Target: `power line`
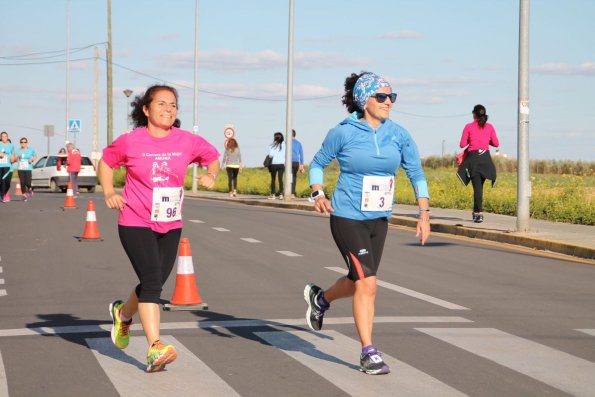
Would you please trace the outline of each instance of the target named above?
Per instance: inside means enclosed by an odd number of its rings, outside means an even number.
[[[0,63],[0,66],[12,66],[33,65],[54,64],[59,63],[63,63],[67,62],[62,60],[60,61],[53,61],[37,62],[33,62],[11,63]],[[89,57],[85,58],[71,59],[70,62],[83,61],[95,59],[92,57]]]
[[[25,58],[33,56],[49,54],[58,54],[56,55],[51,55],[47,57],[35,58],[28,58],[31,59],[41,59],[55,57],[65,55],[68,50],[66,48],[61,50],[57,50],[38,52],[26,54],[7,56],[0,56],[0,59],[15,60],[21,60],[21,58]],[[107,43],[104,42],[99,42],[82,47],[72,48],[69,53],[79,52],[86,49],[98,45],[102,45]]]

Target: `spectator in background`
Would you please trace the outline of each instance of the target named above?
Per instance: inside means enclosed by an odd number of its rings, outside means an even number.
[[[32,179],[32,164],[37,158],[35,151],[28,147],[28,139],[24,137],[20,139],[21,148],[15,150],[15,157],[17,165],[18,174],[23,195],[22,197],[23,201],[27,201],[33,194],[31,183]]]
[[[280,132],[275,132],[273,143],[270,145],[269,156],[273,158],[269,169],[271,176],[271,194],[268,199],[274,199],[276,198],[283,199],[283,176],[285,168],[285,146],[283,134]],[[279,189],[276,197],[275,193],[275,177],[278,176]]]
[[[81,168],[81,156],[79,150],[75,148],[74,144],[70,143],[66,144],[67,154],[67,171],[69,174],[69,178],[72,185],[73,193],[75,198],[79,196],[78,189],[78,174]]]
[[[490,179],[493,187],[496,180],[496,169],[489,152],[489,146],[499,147],[499,141],[494,128],[491,123],[487,123],[488,118],[485,107],[481,104],[477,104],[472,111],[474,122],[465,125],[460,142],[461,149],[467,146],[468,154],[463,162],[459,167],[457,174],[462,183],[466,186],[471,182],[474,190],[474,206],[472,216],[473,222],[480,223],[484,221],[482,204],[483,200],[483,187],[486,179]]]
[[[3,131],[0,135],[0,197],[3,202],[9,202],[10,198],[9,191],[10,191],[12,175],[13,171],[12,164],[14,161],[14,147],[11,142],[6,131]]]
[[[227,140],[225,146],[225,150],[222,162],[222,167],[226,169],[228,177],[228,189],[230,197],[237,197],[237,182],[238,174],[243,167],[241,157],[241,153],[237,142],[233,137],[232,139]]]
[[[292,128],[292,172],[293,176],[292,185],[292,198],[296,198],[296,189],[297,177],[298,171],[303,174],[304,170],[304,157],[302,145],[296,138],[296,131]]]

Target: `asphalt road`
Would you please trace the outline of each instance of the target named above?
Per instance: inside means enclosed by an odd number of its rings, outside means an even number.
[[[133,328],[131,345],[124,352],[115,350],[109,340],[108,304],[116,298],[125,298],[137,280],[117,237],[117,213],[106,208],[100,194],[82,194],[77,201],[78,209],[61,210],[65,195],[39,192],[28,203],[14,202],[0,205],[0,358],[0,396],[143,396],[147,395],[206,396],[343,396],[348,395],[411,396],[595,396],[595,267],[497,245],[435,236],[422,248],[411,231],[390,227],[379,275],[374,341],[394,370],[389,376],[369,377],[357,372],[359,343],[351,317],[350,300],[335,302],[325,318],[324,333],[309,332],[304,321],[303,285],[312,281],[326,288],[345,268],[330,234],[328,219],[312,213],[194,199],[185,200],[183,236],[190,239],[199,293],[209,306],[209,311],[162,312],[163,337],[177,345],[181,357],[160,374],[144,374],[145,342],[138,325]],[[78,242],[85,225],[87,201],[94,198],[102,242]],[[164,289],[163,299],[172,297],[175,279],[173,273]]]

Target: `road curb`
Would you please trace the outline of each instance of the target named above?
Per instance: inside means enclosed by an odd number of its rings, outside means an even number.
[[[431,224],[431,231],[462,236],[470,238],[475,238],[520,246],[543,251],[548,251],[557,253],[591,260],[595,260],[595,250],[589,247],[552,240],[532,237],[506,231],[495,231],[441,223],[434,219]],[[272,200],[268,201],[260,199],[213,197],[187,194],[186,197],[238,203],[248,205],[253,205],[310,211],[314,211],[313,204],[307,203],[288,203],[278,200]],[[408,217],[397,216],[393,215],[389,221],[391,224],[413,228],[417,227],[417,221]]]

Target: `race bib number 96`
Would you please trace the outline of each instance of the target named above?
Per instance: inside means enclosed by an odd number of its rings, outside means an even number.
[[[388,211],[392,210],[394,194],[394,176],[364,176],[362,186],[361,209],[363,211]]]
[[[168,188],[153,188],[153,195],[151,217],[151,221],[164,222],[171,222],[181,220],[181,211],[184,193],[183,187],[170,187]]]

